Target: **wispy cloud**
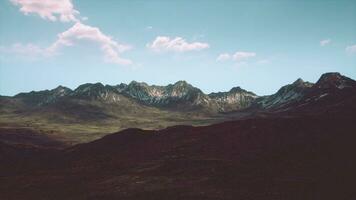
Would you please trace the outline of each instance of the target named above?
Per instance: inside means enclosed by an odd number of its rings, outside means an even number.
[[[75,45],[79,43],[79,41],[87,41],[95,43],[99,45],[101,49],[104,54],[104,58],[106,62],[118,64],[123,65],[128,65],[133,64],[131,60],[122,58],[119,54],[132,48],[128,45],[121,44],[111,38],[111,37],[104,34],[98,28],[85,25],[79,22],[76,23],[76,24],[67,30],[57,35],[57,40],[53,44],[46,48],[43,48],[33,44],[25,44],[17,43],[9,47],[1,47],[1,52],[17,54],[26,57],[33,58],[37,58],[53,56],[59,53],[61,48]]]
[[[327,45],[331,43],[331,39],[325,39],[320,41],[320,46],[322,46],[322,47]]]
[[[61,33],[57,35],[57,40],[48,47],[44,48],[31,43],[27,44],[16,43],[8,47],[2,46],[0,48],[0,52],[5,53],[9,53],[35,60],[42,58],[53,56],[57,55],[63,47],[73,46],[79,43],[79,41],[87,41],[95,43],[99,45],[101,50],[104,54],[104,60],[109,63],[124,65],[130,65],[133,63],[131,60],[127,59],[121,57],[120,54],[126,51],[131,49],[131,46],[122,44],[119,43],[110,37],[102,33],[98,28],[89,26],[78,22],[68,30]]]
[[[217,58],[216,60],[220,62],[220,61],[233,60],[239,62],[247,61],[249,59],[256,56],[257,54],[254,52],[253,52],[238,51],[233,54],[225,53],[220,54]]]
[[[132,64],[132,60],[125,59],[120,57],[120,53],[124,52],[132,48],[128,45],[120,44],[111,37],[106,35],[101,32],[99,28],[90,26],[77,22],[76,24],[66,31],[58,34],[58,39],[46,50],[52,54],[57,52],[61,47],[75,45],[79,41],[86,41],[93,42],[99,45],[105,56],[105,61],[109,62],[123,65],[127,65]]]
[[[223,53],[219,55],[216,60],[219,61],[225,61],[230,59],[231,58],[230,54],[227,53]]]
[[[347,45],[346,49],[345,49],[348,54],[356,54],[356,44],[348,46]]]
[[[71,0],[10,0],[13,4],[18,6],[20,7],[20,11],[26,15],[31,14],[36,14],[40,16],[42,18],[47,20],[54,21],[60,20],[62,22],[68,22],[72,21],[76,22],[79,21],[75,15],[79,15],[79,11],[75,10]]]
[[[66,47],[75,45],[79,43],[79,41],[93,42],[99,45],[101,50],[104,54],[104,60],[107,62],[122,65],[131,65],[133,61],[121,57],[120,54],[132,48],[129,45],[125,45],[118,42],[111,37],[103,33],[99,28],[83,24],[79,19],[87,20],[87,17],[79,17],[79,11],[75,10],[71,0],[9,0],[15,5],[20,6],[20,11],[26,15],[32,13],[37,14],[43,19],[52,21],[75,22],[73,26],[67,30],[57,35],[57,39],[53,44],[46,48],[43,48],[33,44],[22,44],[18,43],[8,47],[3,47],[1,48],[3,52],[11,53],[31,57],[44,57],[56,55],[62,47]]]
[[[232,56],[233,60],[237,61],[240,62],[238,61],[248,60],[248,59],[256,56],[256,53],[254,52],[244,52],[240,51],[238,52],[237,52]]]
[[[155,40],[151,43],[147,44],[147,47],[154,51],[160,52],[165,51],[182,52],[193,51],[197,51],[209,48],[209,44],[208,43],[194,42],[190,43],[188,42],[184,39],[180,37],[171,38],[166,36],[159,36],[155,38]]]
[[[50,53],[45,49],[31,43],[26,44],[16,43],[8,47],[2,46],[0,46],[0,52],[4,54],[11,53],[9,54],[14,54],[21,57],[30,59],[31,60],[37,60],[44,57],[50,56]]]

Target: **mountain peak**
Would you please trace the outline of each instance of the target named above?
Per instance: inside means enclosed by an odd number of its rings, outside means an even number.
[[[92,98],[94,99],[107,97],[108,93],[115,89],[108,85],[104,86],[102,83],[98,82],[98,83],[91,84],[93,83],[88,83],[78,86],[74,91],[72,95],[75,96],[79,97]]]
[[[55,90],[66,89],[67,87],[60,85],[58,86],[53,90]]]
[[[325,73],[321,75],[320,80],[319,78],[318,82],[324,82],[329,81],[327,82],[339,80],[343,78],[343,77],[340,73],[336,72],[328,72],[330,73]]]
[[[64,96],[70,93],[71,91],[72,93],[72,90],[68,88],[61,85],[59,85],[59,86],[52,90],[50,91],[54,94],[52,95],[59,96]]]
[[[65,91],[72,90],[70,88],[60,85],[59,86],[53,89],[53,91]]]
[[[148,86],[148,84],[144,82],[132,81],[129,83],[129,86],[146,86],[144,87]]]
[[[176,84],[189,84],[184,80],[180,80],[175,83]]]
[[[200,89],[197,88],[187,82],[183,80],[179,80],[181,81],[178,81],[172,85],[171,84],[166,86],[167,91],[172,91],[170,90],[178,92],[179,90],[179,93],[185,93],[191,91],[197,91],[201,92]]]
[[[304,80],[300,78],[297,79],[297,80],[293,82],[293,85],[299,84],[303,84],[304,82]]]
[[[266,97],[262,99],[259,103],[265,108],[269,108],[283,105],[291,103],[299,100],[303,98],[303,97],[307,92],[313,85],[312,83],[308,82],[305,81],[300,78],[299,78],[291,84],[286,85],[282,87],[274,94]]]
[[[346,87],[355,87],[356,85],[356,81],[353,80],[345,76],[344,76],[337,72],[330,72],[328,73],[324,73],[317,82],[316,85],[319,88],[337,88],[342,89]]]
[[[89,83],[83,84],[79,86],[74,90],[76,91],[83,91],[94,89],[102,88],[106,87],[101,83],[99,82],[97,83]]]
[[[313,84],[309,82],[302,80],[304,79],[299,78],[290,85],[292,86],[305,88],[306,87],[311,87]]]
[[[245,90],[238,86],[236,87],[234,87],[230,89],[229,93],[236,93],[247,92],[249,92]]]
[[[193,86],[191,85],[187,82],[183,80],[180,80],[173,84],[175,86],[179,86],[183,87],[188,86]]]

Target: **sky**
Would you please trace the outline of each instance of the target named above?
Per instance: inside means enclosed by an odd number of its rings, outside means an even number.
[[[20,92],[28,92],[34,90],[52,89],[60,85],[74,89],[81,84],[99,82],[112,85],[131,82],[133,80],[158,85],[166,85],[183,79],[207,93],[221,91],[227,91],[236,86],[252,91],[259,95],[266,95],[274,93],[282,86],[293,82],[298,78],[315,83],[323,72],[338,72],[356,80],[356,0],[266,0],[262,1],[252,0],[116,0],[0,0],[0,95],[14,95]]]

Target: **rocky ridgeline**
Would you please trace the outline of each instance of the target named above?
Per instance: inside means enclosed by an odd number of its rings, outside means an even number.
[[[356,88],[355,81],[338,73],[326,73],[314,84],[299,79],[291,84],[284,86],[274,94],[266,96],[258,96],[252,92],[236,87],[227,92],[221,92],[206,94],[199,89],[184,81],[179,81],[175,83],[164,86],[149,85],[146,83],[133,81],[127,85],[123,83],[113,86],[97,83],[93,84],[89,83],[81,85],[74,90],[61,86],[51,90],[25,93],[21,93],[13,97],[19,99],[32,106],[39,106],[53,104],[59,101],[71,99],[90,100],[95,100],[104,103],[115,104],[125,98],[143,105],[156,107],[164,109],[176,109],[180,111],[202,109],[217,112],[229,112],[244,109],[280,109],[299,102],[306,104],[312,100],[315,101],[322,98],[335,91],[352,89]],[[120,106],[125,106],[121,103]]]

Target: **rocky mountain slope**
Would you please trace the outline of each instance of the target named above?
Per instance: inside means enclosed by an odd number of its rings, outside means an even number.
[[[320,78],[315,84],[309,83],[299,79],[293,83],[289,85],[283,87],[276,93],[272,95],[257,98],[252,107],[265,110],[272,111],[282,111],[290,109],[296,107],[306,108],[312,105],[317,105],[317,107],[322,107],[325,109],[324,105],[331,107],[349,100],[349,99],[354,97],[356,94],[356,81],[344,76],[339,73],[324,73]]]
[[[229,112],[244,109],[249,107],[255,100],[258,96],[255,94],[251,92],[245,90],[239,87],[235,87],[230,90],[231,91],[225,92],[212,93],[208,95],[213,101],[215,101],[218,107],[220,112]]]
[[[275,94],[268,96],[258,98],[255,103],[265,109],[276,108],[283,106],[292,102],[298,101],[303,98],[308,88],[313,87],[313,83],[305,82],[301,79],[299,79],[297,80],[291,84],[284,86],[280,89]]]

